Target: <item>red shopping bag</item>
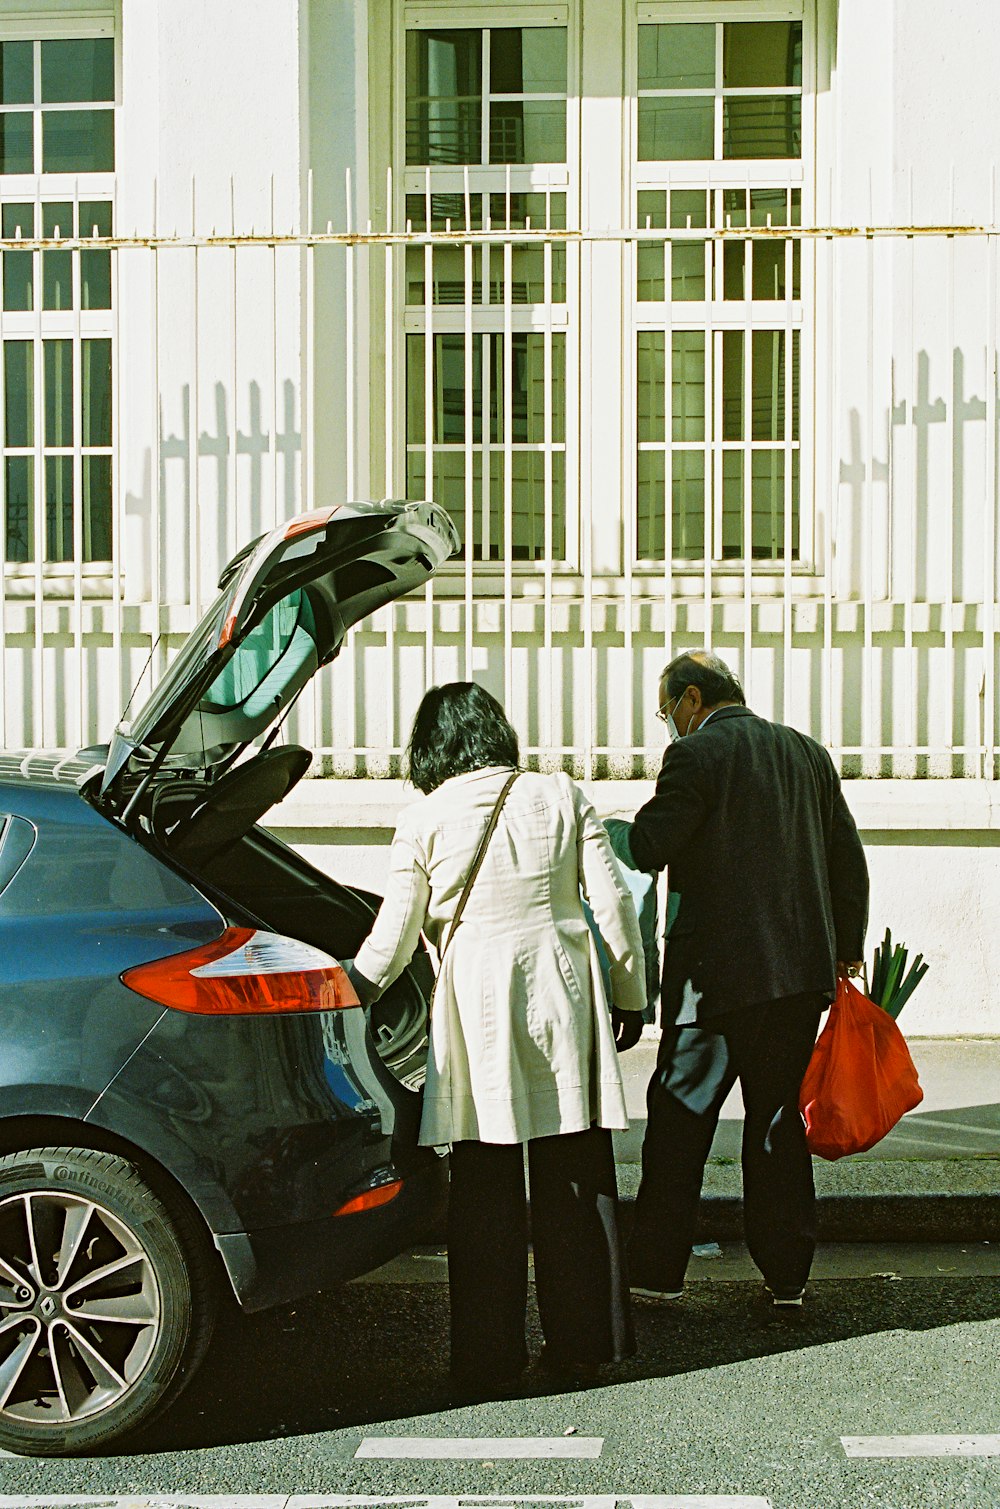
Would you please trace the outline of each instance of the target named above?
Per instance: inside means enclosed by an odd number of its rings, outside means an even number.
[[[801,1088],[799,1106],[805,1121],[809,1151],[831,1161],[852,1153],[864,1152],[882,1139],[906,1112],[918,1105],[924,1097],[913,1061],[896,1021],[847,980],[842,978],[827,1022],[816,1043]]]

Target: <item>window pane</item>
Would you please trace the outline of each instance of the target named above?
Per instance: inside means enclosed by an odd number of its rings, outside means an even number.
[[[744,554],[744,505],[743,482],[743,451],[726,450],[722,456],[722,470],[723,514],[721,552],[724,559],[742,558]]]
[[[33,254],[29,251],[11,251],[3,254],[3,307],[5,311],[27,311],[33,309]],[[2,234],[5,239],[16,239],[19,234],[23,237],[31,237],[34,233],[34,209],[33,205],[12,203],[2,206]]]
[[[43,310],[69,310],[72,306],[72,254],[68,251],[46,251],[42,253]]]
[[[43,158],[43,172],[85,173],[90,172],[110,172],[114,170],[114,112],[109,110],[42,112]]]
[[[788,298],[786,290],[786,252],[787,242],[775,240],[753,242],[753,299],[758,300],[775,300]],[[792,245],[792,285],[791,297],[799,298],[800,270],[800,243],[796,240]]]
[[[754,330],[752,337],[752,440],[778,440],[784,437],[785,369],[784,353],[785,347],[784,330]]]
[[[511,512],[512,532],[511,557],[516,561],[545,559],[545,459],[542,452],[515,451],[512,456]],[[564,457],[560,451],[552,453],[552,551],[554,560],[565,557],[565,494]],[[490,458],[491,533],[497,542],[497,553],[503,553],[505,512],[504,501],[504,469],[507,457],[501,452],[494,452]]]
[[[639,331],[637,338],[637,437],[639,441],[663,442],[665,436],[666,417],[665,412],[665,333],[658,331]]]
[[[493,102],[490,107],[490,162],[494,164],[555,163],[566,161],[566,103],[559,101],[526,101],[522,102]]]
[[[82,251],[80,255],[82,308],[88,310],[111,308],[111,250]]]
[[[33,457],[28,456],[6,457],[5,465],[6,509],[5,533],[6,537],[6,560],[14,562],[31,561],[34,557]]]
[[[33,150],[33,117],[32,112],[0,113],[0,174],[32,173],[34,167]]]
[[[84,340],[81,344],[83,409],[82,416],[82,446],[112,446],[112,373],[111,340],[106,338]]]
[[[542,193],[514,193],[509,196],[505,194],[491,194],[489,200],[490,227],[494,229],[505,228],[564,229],[566,225],[566,195],[560,193],[549,195]]]
[[[783,188],[775,189],[754,189],[750,190],[751,214],[750,225],[757,226],[775,225],[774,226],[794,225],[800,223],[800,207],[801,191],[797,189],[791,191],[791,215],[789,219],[789,193]]]
[[[33,43],[29,41],[0,43],[0,101],[4,104],[20,104],[31,103],[34,98],[33,65]]]
[[[432,442],[462,444],[465,439],[465,342],[462,332],[434,336],[434,370],[433,374],[434,418]],[[425,440],[424,371],[425,338],[421,335],[409,335],[407,339],[407,423],[406,438],[409,445],[420,444]],[[471,397],[474,442],[481,442],[482,337],[475,336],[472,349],[472,373],[473,391]]]
[[[424,373],[425,351],[425,338],[421,335],[406,335],[406,438],[408,444],[422,443],[425,438],[425,378]]]
[[[109,37],[51,41],[41,42],[42,103],[101,102],[114,101],[114,40]]]
[[[459,245],[433,248],[431,278],[433,303],[439,305],[462,305],[466,300],[466,250]],[[423,246],[408,246],[405,255],[406,277],[406,303],[413,305],[424,305],[426,301],[426,258]],[[481,269],[482,249],[475,246],[472,253],[471,300],[477,303],[482,299]]]
[[[642,560],[662,560],[664,556],[664,516],[665,454],[658,450],[637,452],[637,557]]]
[[[83,539],[85,561],[109,561],[112,557],[112,458],[108,456],[83,456]]]
[[[705,242],[699,241],[676,242],[672,243],[671,293],[672,299],[681,301],[705,299]]]
[[[511,438],[513,443],[542,443],[545,437],[544,335],[515,332],[511,341],[511,393],[512,399]],[[504,367],[505,341],[501,334],[487,336],[490,343],[491,417],[491,440],[499,445],[506,439],[504,427]],[[565,337],[555,333],[552,338],[552,439],[561,444],[565,436]]]
[[[544,273],[545,269],[545,254],[542,245],[516,245],[512,248],[511,263],[511,302],[515,305],[537,304],[545,301]],[[504,304],[504,253],[502,247],[494,246],[490,249],[490,276],[489,293],[490,303]],[[551,257],[551,294],[553,302],[565,302],[565,248],[561,245],[553,245]]]
[[[702,190],[690,190],[672,189],[670,197],[670,225],[674,228],[687,228],[704,227],[708,226],[706,192]]]
[[[753,88],[773,86],[800,86],[802,81],[802,22],[778,22],[723,23],[723,84],[725,88]]]
[[[466,203],[464,194],[431,194],[431,230],[450,230],[458,232],[467,229],[481,229],[482,195],[470,194],[468,205],[468,222],[466,216]],[[413,231],[427,231],[427,200],[425,194],[408,194],[405,198],[405,216]]]
[[[747,226],[747,194],[745,189],[737,190],[724,190],[722,196],[723,226],[727,228],[741,228]]]
[[[110,201],[81,201],[79,205],[79,235],[84,238],[96,236],[109,237],[112,233],[112,205]]]
[[[640,24],[639,31],[639,88],[715,88],[715,24],[668,24]]]
[[[751,491],[753,515],[753,553],[755,558],[774,558],[782,555],[784,550],[784,451],[775,449],[766,451],[755,450],[752,454],[751,467]]]
[[[567,86],[567,33],[565,28],[531,27],[527,28],[493,28],[490,33],[490,90],[491,94],[565,93]]]
[[[740,440],[744,438],[744,332],[740,330],[722,332],[722,406],[723,440]]]
[[[723,263],[723,297],[727,300],[743,300],[745,296],[744,286],[745,280],[745,244],[741,241],[727,241],[722,243]]]
[[[68,340],[45,340],[44,345],[44,385],[45,407],[44,442],[47,447],[71,447],[73,443],[73,393],[72,342]]]
[[[784,556],[785,482],[785,453],[781,450],[754,450],[751,461],[750,516],[750,552],[753,559],[778,559]],[[744,488],[744,457],[742,452],[726,451],[723,457],[723,532],[722,553],[725,558],[743,558],[745,554],[746,532]],[[791,551],[793,558],[799,555],[798,482],[798,452],[792,452],[792,532]]]
[[[667,196],[665,191],[657,190],[640,190],[637,195],[637,224],[639,228],[662,229],[667,226],[666,211]]]
[[[714,159],[714,102],[711,98],[687,97],[663,98],[640,97],[638,104],[638,156],[640,160],[689,160]]]
[[[74,235],[73,206],[70,201],[49,201],[42,204],[42,236],[46,238],[69,238]]]
[[[726,97],[723,102],[723,157],[731,159],[768,158],[778,159],[797,158],[801,156],[801,96],[783,97]]]
[[[72,456],[46,456],[45,464],[46,559],[50,561],[68,561],[74,558],[73,511],[73,470],[74,462]]]
[[[68,340],[47,340],[43,342],[44,348],[45,406],[45,445],[55,447],[69,447],[73,445],[73,397],[72,342]]]
[[[422,451],[408,451],[406,459],[406,496],[416,503],[429,496],[449,513],[463,543],[454,559],[465,560],[465,453],[461,451],[435,451],[433,461],[434,473],[428,490],[426,475],[426,454]],[[474,560],[483,560],[483,493],[482,482],[483,462],[482,453],[477,451],[472,458],[472,552]],[[495,557],[499,555],[499,541],[494,538],[490,553]]]
[[[32,446],[34,442],[33,410],[34,406],[34,349],[32,341],[5,341],[4,346],[5,390],[4,397],[5,419],[5,445],[11,448]]]
[[[680,331],[672,335],[672,436],[675,441],[691,441],[703,439],[705,434],[705,333],[700,331],[688,332]]]
[[[672,490],[673,558],[694,559],[703,558],[705,553],[705,459],[702,451],[674,451],[672,459]]]
[[[16,239],[18,235],[29,238],[34,236],[34,206],[30,203],[5,203],[2,208],[2,231],[4,239]]]
[[[33,254],[29,251],[3,253],[3,307],[5,311],[30,311],[33,307]]]
[[[406,161],[411,164],[476,163],[481,161],[482,100],[481,62],[482,34],[479,30],[446,30],[437,32],[409,31],[406,40]]]
[[[664,247],[662,242],[640,242],[637,247],[637,299],[641,302],[659,302],[665,298]]]

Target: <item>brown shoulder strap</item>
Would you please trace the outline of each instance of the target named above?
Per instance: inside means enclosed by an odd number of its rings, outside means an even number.
[[[445,939],[440,952],[439,959],[440,964],[458,926],[476,878],[482,865],[488,846],[496,828],[506,798],[519,773],[514,771],[504,785],[492,813],[481,840]]]

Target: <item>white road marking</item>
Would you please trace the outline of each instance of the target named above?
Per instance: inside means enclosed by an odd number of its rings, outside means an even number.
[[[633,1509],[772,1509],[767,1497],[739,1495],[465,1495],[233,1495],[178,1495],[118,1496],[82,1495],[0,1496],[0,1509],[59,1509],[66,1505],[76,1509],[379,1509],[405,1505],[407,1509],[463,1509],[487,1505],[494,1509],[527,1504],[564,1506],[568,1509],[616,1509],[616,1505],[631,1505]]]
[[[530,1505],[566,1506],[570,1509],[616,1509],[617,1505],[632,1505],[634,1509],[772,1509],[767,1497],[739,1495],[636,1495],[632,1494],[584,1495],[461,1495],[401,1496],[301,1496],[291,1498],[284,1509],[375,1509],[379,1506],[407,1505],[407,1509],[463,1509],[467,1506],[488,1506],[492,1509],[503,1509],[507,1506]]]
[[[628,1500],[635,1509],[771,1509],[770,1501],[767,1497],[739,1495],[697,1495],[691,1496],[629,1495]]]
[[[1000,1456],[1000,1435],[946,1434],[842,1437],[841,1441],[846,1456],[851,1458],[975,1457]]]
[[[354,1456],[360,1459],[501,1459],[597,1458],[601,1455],[604,1438],[575,1436],[571,1437],[488,1438],[382,1437],[364,1438]]]

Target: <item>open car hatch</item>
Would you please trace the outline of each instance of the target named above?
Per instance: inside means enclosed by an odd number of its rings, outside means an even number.
[[[101,782],[101,798],[113,794],[116,784],[167,765],[210,774],[218,767],[228,767],[281,716],[317,669],[335,657],[349,629],[378,608],[422,585],[460,545],[449,514],[433,503],[353,503],[300,515],[246,546],[225,568],[216,598],[135,717],[116,728]]]

